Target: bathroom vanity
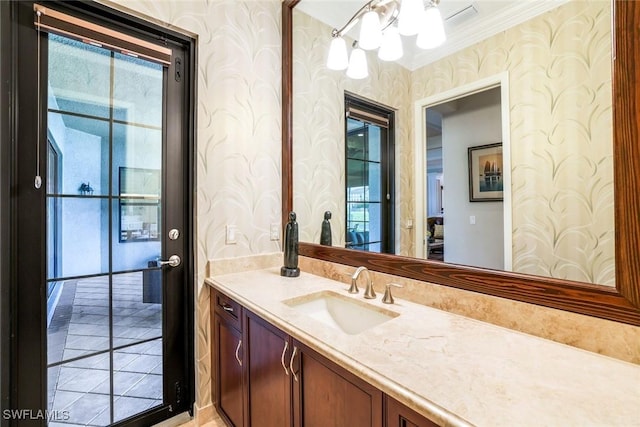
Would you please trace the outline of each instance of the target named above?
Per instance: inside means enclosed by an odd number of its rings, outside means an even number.
[[[383,283],[374,284],[379,298],[365,301],[362,293],[350,295],[347,284],[302,272],[297,279],[281,277],[277,267],[210,277],[206,282],[211,286],[212,340],[212,364],[215,373],[212,391],[217,410],[229,425],[242,426],[435,426],[620,425],[628,426],[638,422],[637,403],[640,399],[640,370],[639,366],[396,298],[395,304],[382,304]]]

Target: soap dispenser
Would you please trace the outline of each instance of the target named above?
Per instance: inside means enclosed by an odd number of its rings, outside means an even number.
[[[298,225],[296,221],[296,215],[293,211],[289,213],[289,221],[286,226],[284,244],[284,265],[281,269],[280,274],[285,277],[298,277],[300,273],[300,269],[298,267]]]
[[[326,211],[324,214],[324,219],[322,223],[320,241],[320,245],[332,246],[332,240],[331,225],[329,221],[332,215],[330,211]]]

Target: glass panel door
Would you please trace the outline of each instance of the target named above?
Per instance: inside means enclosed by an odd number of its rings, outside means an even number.
[[[48,409],[59,415],[55,422],[79,425],[105,426],[163,404],[163,274],[157,262],[162,255],[163,201],[163,68],[158,64],[57,35],[48,35],[48,133],[51,151],[48,157],[47,216],[47,289],[51,289],[47,305]]]

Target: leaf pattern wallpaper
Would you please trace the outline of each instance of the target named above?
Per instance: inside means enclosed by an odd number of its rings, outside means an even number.
[[[397,224],[405,224],[407,219],[414,219],[414,188],[413,163],[413,106],[416,101],[507,71],[509,75],[512,182],[513,271],[613,286],[615,277],[613,203],[613,163],[611,97],[611,18],[609,1],[571,2],[413,72],[393,64],[385,64],[368,54],[370,77],[359,81],[347,79],[343,73],[327,70],[325,64],[331,28],[298,11],[294,11],[294,207],[302,218],[313,220],[301,222],[301,240],[318,242],[322,215],[325,210],[334,211],[334,244],[344,245],[344,119],[343,92],[349,91],[397,109],[396,159]],[[411,230],[396,225],[400,255],[414,256],[416,250]]]
[[[279,242],[270,240],[270,223],[281,223],[281,1],[195,0],[165,1],[143,0],[119,0],[105,3],[197,38],[197,52],[196,211],[197,273],[196,346],[197,370],[196,405],[201,408],[211,404],[211,382],[209,314],[209,290],[203,286],[208,260],[277,252],[281,250]],[[225,245],[225,225],[237,225],[237,245]]]

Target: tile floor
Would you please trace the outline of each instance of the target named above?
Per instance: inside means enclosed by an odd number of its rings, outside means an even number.
[[[105,276],[64,282],[63,286],[48,329],[48,363],[57,365],[48,368],[48,384],[49,410],[66,412],[68,419],[48,423],[50,427],[91,426],[110,425],[111,405],[112,398],[114,419],[119,420],[162,403],[162,321],[161,304],[143,301],[143,276],[141,272],[114,275],[112,289],[112,337],[109,328],[109,277]],[[83,358],[69,362],[57,364],[77,357]],[[110,352],[110,338],[115,349]],[[113,357],[113,371],[109,368]],[[113,386],[113,399],[110,393]]]

